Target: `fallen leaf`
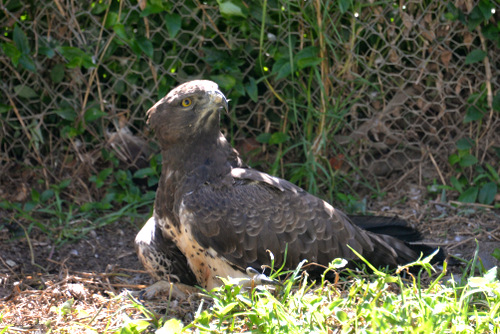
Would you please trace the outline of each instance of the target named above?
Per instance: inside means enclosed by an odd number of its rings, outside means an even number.
[[[334,171],[335,169],[336,171],[341,169],[344,161],[345,155],[343,154],[339,154],[335,156],[330,158],[329,161],[330,165]]]
[[[447,50],[446,50],[442,52],[440,57],[441,61],[445,67],[447,69],[448,69],[450,61],[452,56],[452,52]]]

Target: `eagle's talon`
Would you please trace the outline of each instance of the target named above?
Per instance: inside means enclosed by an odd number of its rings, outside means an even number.
[[[164,280],[160,280],[151,285],[144,289],[139,293],[139,300],[148,300],[153,299],[161,295],[165,295],[170,298],[175,299],[187,299],[191,295],[197,293],[198,290],[194,287],[190,286],[180,283],[172,283]]]
[[[255,269],[251,267],[247,267],[246,270],[247,275],[249,276],[249,280],[243,282],[242,286],[247,287],[248,287],[249,284],[252,291],[254,290],[256,286],[263,285],[282,286],[282,284],[278,281],[274,280],[270,278],[264,274],[259,272]]]

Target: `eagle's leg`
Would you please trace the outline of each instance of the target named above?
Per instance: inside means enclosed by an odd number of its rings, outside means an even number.
[[[161,229],[152,216],[147,222],[137,235],[135,241],[136,250],[139,258],[146,270],[157,282],[144,290],[142,294],[145,298],[150,299],[159,294],[165,292],[175,298],[184,298],[188,295],[199,291],[193,286],[197,283],[195,277],[188,265],[185,257],[173,242],[162,234]]]

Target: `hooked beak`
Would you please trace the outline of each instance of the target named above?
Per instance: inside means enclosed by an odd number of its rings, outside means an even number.
[[[228,109],[228,101],[224,95],[223,93],[218,90],[216,90],[211,92],[210,91],[211,102],[215,105],[219,106],[219,108],[223,108],[225,110],[226,114],[229,114]]]

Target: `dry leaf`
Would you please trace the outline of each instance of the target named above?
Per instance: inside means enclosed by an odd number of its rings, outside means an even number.
[[[469,47],[471,45],[474,38],[473,35],[468,32],[465,32],[464,35],[464,44]]]
[[[341,169],[345,158],[345,155],[343,154],[339,154],[335,156],[330,158],[329,161],[330,165],[332,168],[332,169],[336,171]]]
[[[394,64],[398,64],[400,63],[400,59],[395,49],[394,48],[390,48],[392,49],[389,52],[389,60]]]
[[[414,20],[412,16],[405,12],[401,12],[401,16],[402,20],[404,26],[409,30],[413,27],[414,23],[413,25]]]
[[[452,56],[452,52],[447,50],[446,50],[441,53],[440,57],[442,64],[446,67],[444,68],[448,69],[450,61]]]
[[[422,30],[421,33],[422,36],[427,40],[431,42],[435,42],[434,41],[436,37],[434,32],[429,30]]]
[[[424,18],[424,22],[429,23],[427,24],[432,25],[433,21],[433,17],[432,19],[433,14],[431,13],[429,13],[425,15]]]
[[[147,2],[146,0],[138,0],[138,3],[141,10],[144,10],[146,8]]]

